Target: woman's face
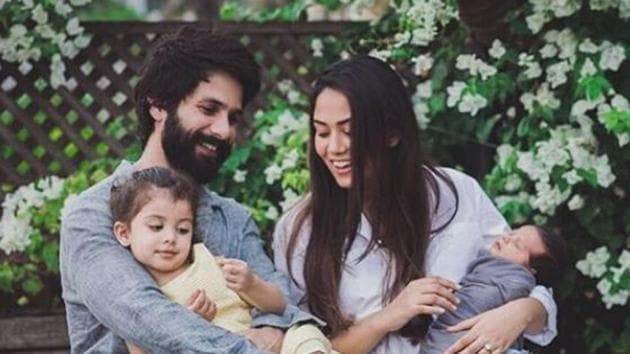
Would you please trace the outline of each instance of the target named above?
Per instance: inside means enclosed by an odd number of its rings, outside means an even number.
[[[350,188],[352,181],[351,150],[351,139],[350,135],[351,123],[351,110],[350,105],[345,95],[333,89],[325,88],[316,98],[313,116],[314,138],[315,151],[325,164],[338,184],[342,188]]]

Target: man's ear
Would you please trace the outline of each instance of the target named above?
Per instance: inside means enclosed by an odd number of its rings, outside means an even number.
[[[152,117],[155,121],[157,123],[163,122],[166,118],[167,117],[167,113],[165,109],[151,103],[149,110],[149,112]]]
[[[113,231],[116,238],[121,245],[125,247],[129,247],[130,245],[129,234],[129,226],[125,223],[118,221],[116,221],[113,226]]]

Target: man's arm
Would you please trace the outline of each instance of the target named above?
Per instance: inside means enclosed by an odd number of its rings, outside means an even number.
[[[60,255],[66,284],[76,296],[73,300],[80,302],[85,306],[98,322],[119,336],[134,343],[151,352],[206,352],[210,349],[223,352],[238,353],[259,353],[252,343],[242,337],[214,326],[196,314],[169,300],[162,294],[146,271],[134,260],[128,251],[117,244],[111,232],[111,222],[106,198],[85,198],[85,202],[77,201],[64,216],[61,233],[61,248]],[[69,321],[72,321],[72,314],[68,314]],[[87,331],[86,336],[95,334]]]

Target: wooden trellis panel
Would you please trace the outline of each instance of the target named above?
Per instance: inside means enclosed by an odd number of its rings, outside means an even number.
[[[325,23],[275,23],[261,24],[239,23],[186,23],[94,22],[85,24],[86,31],[94,35],[91,44],[73,59],[65,61],[67,75],[71,83],[69,88],[53,89],[46,83],[50,73],[47,62],[17,65],[0,61],[0,185],[19,185],[31,182],[39,177],[54,174],[65,176],[73,172],[81,162],[102,157],[123,157],[127,148],[135,141],[135,116],[132,92],[143,60],[154,42],[164,34],[174,31],[184,25],[212,27],[219,32],[242,36],[243,41],[256,56],[263,68],[263,89],[254,106],[261,106],[266,94],[275,91],[277,81],[289,78],[299,90],[308,91],[312,73],[299,73],[298,68],[310,59],[309,37],[316,36],[337,35],[352,28],[352,24],[335,22]]]

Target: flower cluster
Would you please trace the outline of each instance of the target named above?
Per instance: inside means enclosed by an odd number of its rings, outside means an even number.
[[[35,230],[32,225],[33,213],[47,201],[60,198],[64,190],[64,180],[55,176],[50,176],[19,188],[13,193],[6,196],[2,204],[3,211],[0,220],[0,248],[8,255],[14,252],[23,252],[30,243],[30,238]]]
[[[90,42],[90,36],[86,34],[77,17],[73,16],[74,8],[87,4],[91,0],[62,0],[52,1],[22,0],[20,1],[0,1],[0,14],[2,18],[8,19],[7,25],[7,34],[0,36],[0,54],[3,60],[8,62],[21,63],[32,61],[36,62],[43,58],[50,60],[50,68],[51,72],[50,83],[53,89],[68,83],[65,74],[65,66],[61,58],[74,58],[80,50],[88,46]]]
[[[592,0],[588,1],[588,5],[585,5],[587,1],[579,0],[528,0],[532,11],[526,18],[527,27],[534,34],[539,33],[544,26],[555,18],[565,18],[574,14],[584,6],[587,6],[592,10],[600,11],[613,10],[618,10],[619,17],[623,19],[630,19],[630,6],[627,1],[611,0]]]
[[[602,296],[602,301],[605,305],[606,309],[610,309],[615,305],[626,306],[630,293],[630,251],[623,249],[616,262],[611,261],[611,256],[607,248],[603,246],[587,253],[585,258],[576,262],[576,268],[585,276],[596,279],[600,279],[596,287]]]

